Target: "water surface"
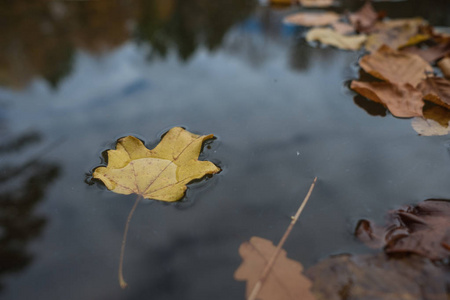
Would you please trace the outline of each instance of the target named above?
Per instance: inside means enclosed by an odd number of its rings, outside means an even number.
[[[0,143],[0,215],[2,240],[0,282],[2,299],[186,299],[244,299],[245,283],[234,281],[233,274],[241,262],[238,252],[239,245],[254,235],[278,242],[316,175],[319,179],[311,199],[285,246],[289,256],[308,267],[333,254],[371,252],[353,237],[353,229],[360,218],[382,221],[386,210],[432,198],[450,198],[450,174],[449,137],[419,137],[407,119],[397,119],[355,95],[347,87],[348,81],[358,77],[357,62],[363,52],[349,52],[327,47],[313,47],[302,40],[303,30],[281,25],[282,16],[299,9],[267,7],[252,1],[212,1],[194,0],[58,2],[41,0],[32,2],[16,1],[0,5],[2,31],[0,35],[0,129],[3,137]],[[118,285],[117,270],[124,224],[136,196],[117,195],[98,186],[85,184],[90,171],[101,163],[101,152],[113,148],[118,138],[133,134],[153,147],[167,130],[175,126],[182,126],[198,134],[214,134],[217,138],[205,148],[201,158],[211,160],[224,170],[207,180],[191,184],[182,203],[168,204],[147,200],[140,204],[130,224],[124,269],[129,288],[123,292]],[[384,9],[393,17],[423,16],[436,26],[450,26],[450,10],[448,1],[409,1],[405,2],[374,3],[377,9]],[[339,12],[360,7],[361,1],[342,1],[342,5],[333,9]]]

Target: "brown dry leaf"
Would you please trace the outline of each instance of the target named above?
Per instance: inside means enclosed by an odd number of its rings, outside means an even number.
[[[405,117],[405,118],[418,116],[422,116],[422,109],[424,105],[422,98],[422,94],[409,84],[394,84],[387,82],[370,82],[352,81],[350,88],[363,96],[373,101],[381,103],[387,107],[391,113],[393,115],[397,117]]]
[[[350,24],[342,22],[336,22],[331,24],[333,29],[338,33],[343,35],[347,35],[353,33],[354,33],[354,28]]]
[[[353,13],[349,14],[349,19],[356,31],[365,33],[370,32],[372,28],[375,24],[378,19],[379,19],[379,15],[372,6],[371,1],[366,1],[366,3],[357,11]]]
[[[448,43],[441,43],[431,47],[425,49],[421,49],[416,47],[410,47],[402,49],[402,52],[405,52],[414,54],[418,55],[428,62],[432,63],[448,54],[450,54],[450,42],[446,42]]]
[[[331,24],[337,21],[341,16],[336,13],[332,12],[312,13],[305,12],[301,12],[291,15],[287,16],[283,21],[285,23],[306,26],[323,26]]]
[[[356,236],[371,247],[384,246],[387,253],[414,253],[435,260],[440,260],[450,258],[450,201],[430,199],[420,203],[415,206],[410,206],[397,210],[389,212],[387,224],[383,227],[377,226],[366,220],[360,222],[355,232]]]
[[[438,66],[441,70],[444,75],[447,79],[450,79],[450,56],[447,56],[438,62]],[[449,53],[450,51],[450,47],[449,48]],[[449,45],[450,46],[450,42]]]
[[[338,48],[346,50],[359,50],[366,39],[366,35],[354,35],[350,36],[342,35],[330,28],[314,28],[309,30],[306,36],[306,41],[320,41],[321,43],[337,47]]]
[[[281,250],[265,282],[258,295],[258,300],[290,300],[294,299],[311,300],[315,299],[310,290],[312,284],[309,279],[302,274],[303,268],[299,262],[288,258],[285,250]],[[243,261],[234,274],[234,279],[242,281],[247,281],[246,287],[246,299],[250,294],[271,257],[276,250],[276,248],[271,241],[258,237],[252,237],[249,242],[245,242],[240,246],[239,251]]]
[[[429,77],[422,80],[417,87],[418,90],[422,92],[424,99],[432,102],[438,105],[440,105],[450,109],[450,81],[443,78],[437,77]]]
[[[420,57],[416,55],[397,51],[385,45],[383,45],[374,53],[364,56],[360,61],[360,66],[368,73],[377,78],[398,84],[405,83],[409,83],[414,87],[418,85],[422,79],[426,79],[426,73],[433,71],[432,67]]]
[[[334,1],[335,0],[299,0],[300,4],[305,7],[328,7],[333,5]]]
[[[448,135],[450,132],[450,128],[447,122],[447,126],[443,126],[438,122],[432,119],[428,119],[420,117],[416,117],[411,120],[411,125],[416,132],[420,135],[425,136],[439,136]]]
[[[313,292],[318,300],[443,300],[447,300],[447,286],[450,282],[448,267],[437,267],[428,260],[417,256],[413,256],[396,259],[390,258],[383,253],[373,255],[362,255],[358,256],[342,255],[331,257],[306,270],[306,275],[313,280]]]

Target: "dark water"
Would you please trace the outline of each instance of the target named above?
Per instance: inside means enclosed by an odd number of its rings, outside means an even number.
[[[358,77],[357,60],[363,53],[311,47],[301,39],[302,31],[281,25],[282,16],[297,9],[261,6],[257,2],[237,0],[81,1],[5,1],[0,4],[0,120],[0,233],[1,299],[244,299],[245,283],[233,281],[233,273],[241,261],[237,250],[240,244],[255,235],[278,242],[316,175],[319,179],[310,201],[285,246],[289,256],[307,267],[332,254],[369,252],[352,235],[356,222],[362,218],[381,220],[387,210],[431,198],[450,198],[450,137],[419,137],[407,119],[397,119],[362,98],[357,98],[345,87],[348,81]],[[210,179],[190,185],[184,201],[174,204],[146,201],[140,204],[131,222],[125,257],[124,272],[129,288],[123,292],[118,285],[117,270],[124,223],[136,197],[115,194],[95,185],[86,185],[87,174],[99,164],[102,151],[112,148],[117,138],[132,134],[154,146],[164,132],[174,126],[182,126],[198,134],[213,134],[217,137],[201,156],[218,164],[224,171]],[[436,26],[450,26],[449,1],[418,1],[375,3],[376,8],[386,10],[391,17],[423,16]],[[336,11],[354,10],[361,5],[361,1],[343,1]]]

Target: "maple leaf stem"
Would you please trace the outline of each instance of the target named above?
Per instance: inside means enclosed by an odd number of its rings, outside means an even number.
[[[260,276],[258,281],[255,285],[247,300],[255,300],[264,283],[272,268],[284,244],[298,219],[306,204],[309,199],[314,187],[317,180],[316,176],[307,194],[296,213],[292,218],[292,220],[281,239]]]
[[[136,200],[128,216],[125,227],[123,237],[121,248],[120,258],[118,275],[119,279],[119,283],[121,288],[124,289],[128,286],[123,277],[123,265],[124,253],[126,242],[127,234],[129,226],[130,221],[137,206],[140,201],[140,200],[144,198],[140,195],[139,195]]]

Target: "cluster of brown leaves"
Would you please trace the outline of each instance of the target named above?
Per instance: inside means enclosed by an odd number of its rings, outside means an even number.
[[[417,205],[400,209],[389,213],[388,223],[383,227],[379,227],[366,220],[359,221],[356,231],[356,236],[371,247],[377,248],[384,247],[384,253],[364,255],[340,255],[331,257],[322,261],[303,272],[303,266],[298,262],[287,257],[286,251],[282,250],[273,265],[272,270],[260,290],[258,296],[250,294],[271,257],[277,250],[271,241],[258,237],[252,237],[249,242],[244,242],[239,249],[243,262],[234,274],[235,280],[247,280],[247,299],[257,299],[264,300],[281,299],[339,300],[346,299],[403,299],[407,300],[432,299],[448,299],[447,286],[450,282],[449,267],[432,261],[443,261],[450,258],[450,200],[427,200]]]
[[[423,18],[395,19],[385,19],[385,13],[376,11],[369,0],[360,10],[344,15],[339,15],[333,12],[325,12],[317,13],[303,12],[286,17],[283,22],[305,26],[315,26],[306,33],[306,40],[310,41],[317,40],[324,44],[332,45],[341,49],[356,50],[365,45],[365,50],[369,53],[360,59],[360,67],[367,73],[374,77],[371,81],[353,80],[350,88],[365,97],[386,107],[394,116],[402,118],[414,118],[412,122],[413,128],[423,135],[441,135],[450,133],[449,123],[450,119],[450,55],[450,36],[438,33]],[[425,100],[430,103],[425,106]]]

